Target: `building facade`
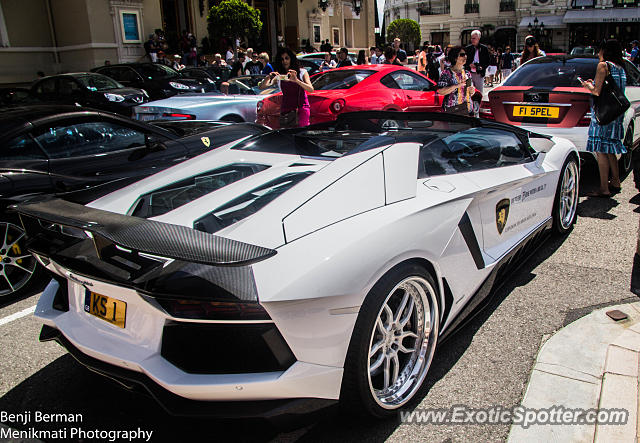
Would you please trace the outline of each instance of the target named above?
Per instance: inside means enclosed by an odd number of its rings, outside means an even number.
[[[41,71],[48,75],[65,72],[84,71],[104,64],[107,60],[113,64],[145,60],[144,41],[157,29],[163,29],[171,48],[177,49],[177,41],[183,29],[192,32],[199,43],[207,36],[207,11],[216,0],[27,0],[0,0],[0,63],[3,67],[0,71],[0,84],[25,84],[35,80],[37,71]],[[273,54],[279,45],[287,45],[297,51],[306,39],[317,48],[327,39],[336,47],[344,46],[350,49],[367,48],[374,44],[375,0],[248,0],[250,4],[260,10],[263,23],[261,47]]]
[[[386,0],[383,17],[385,25],[399,18],[409,18],[419,22],[423,40],[444,46],[448,44],[469,44],[471,30],[478,29],[482,31],[483,41],[502,48],[509,44],[514,51],[522,51],[525,36],[532,34],[538,38],[542,47],[548,52],[566,52],[578,45],[594,45],[604,38],[618,38],[623,44],[640,38],[640,8],[637,0],[422,0]]]

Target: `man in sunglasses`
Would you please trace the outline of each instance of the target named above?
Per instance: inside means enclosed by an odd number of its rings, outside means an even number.
[[[479,112],[480,102],[482,99],[482,95],[484,83],[484,78],[486,70],[490,63],[490,54],[488,48],[484,45],[480,43],[481,31],[475,29],[471,34],[471,44],[465,48],[465,52],[467,55],[467,60],[465,66],[465,70],[471,73],[472,82],[477,92],[479,93],[474,101],[474,116],[478,118]]]

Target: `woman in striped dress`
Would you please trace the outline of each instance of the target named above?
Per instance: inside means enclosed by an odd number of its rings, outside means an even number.
[[[623,114],[607,125],[600,125],[596,119],[594,110],[592,106],[592,116],[588,132],[587,151],[596,153],[600,176],[600,186],[598,191],[586,194],[591,197],[608,197],[620,191],[621,186],[618,167],[617,154],[625,154],[627,151],[622,141],[624,137]],[[595,81],[589,80],[582,82],[582,86],[589,90],[592,94],[598,96],[601,92],[604,81],[609,72],[623,93],[626,86],[626,76],[623,68],[622,49],[620,43],[615,40],[607,40],[601,44],[599,54],[600,60],[596,70]]]

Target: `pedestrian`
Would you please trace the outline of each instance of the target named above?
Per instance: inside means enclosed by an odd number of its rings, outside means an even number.
[[[384,59],[383,50],[379,47],[377,46],[375,49],[377,59],[376,60],[377,63],[375,64],[382,64],[384,63]]]
[[[187,30],[183,30],[182,35],[179,41],[179,45],[181,52],[182,56],[181,57],[181,61],[182,65],[187,65],[191,50],[191,42],[189,38],[189,33]]]
[[[302,127],[310,125],[310,109],[307,92],[313,92],[314,88],[311,83],[307,70],[301,68],[295,54],[288,48],[279,49],[274,62],[275,66],[275,71],[271,73],[260,82],[259,89],[265,89],[277,82],[279,87],[282,92],[282,98],[279,123],[281,127]]]
[[[378,58],[376,50],[376,47],[371,47],[370,49],[369,60],[370,64],[375,65],[373,64],[378,64]]]
[[[232,64],[234,57],[233,49],[231,45],[228,45],[225,57],[225,62],[230,65],[231,64]]]
[[[520,60],[520,67],[527,61],[545,55],[544,51],[541,51],[535,37],[530,35],[525,38],[525,46],[522,53]]]
[[[632,48],[629,59],[634,65],[638,66],[640,63],[640,56],[639,52],[640,52],[639,44],[638,40],[634,40],[630,43],[632,43]]]
[[[511,51],[511,47],[506,45],[505,51],[502,55],[501,60],[501,71],[503,82],[510,76],[514,62],[514,57]]]
[[[201,67],[207,67],[209,66],[209,62],[204,54],[201,54],[198,60],[198,66]]]
[[[267,75],[274,71],[273,67],[270,63],[270,59],[268,53],[264,52],[262,52],[259,56],[259,60],[261,63],[263,67],[260,74]]]
[[[430,79],[436,83],[438,83],[440,74],[439,71],[439,65],[436,60],[440,54],[435,53],[435,46],[429,46],[428,48],[426,57],[427,61],[427,75]]]
[[[614,193],[618,193],[621,188],[617,158],[617,154],[625,154],[627,151],[622,141],[624,137],[624,113],[612,122],[606,125],[600,125],[596,117],[596,113],[592,105],[591,112],[591,122],[588,130],[587,151],[596,153],[600,177],[600,186],[598,191],[586,194],[591,197],[609,197]],[[622,92],[626,89],[626,75],[623,68],[622,47],[617,40],[605,40],[600,46],[598,55],[600,60],[596,69],[595,81],[590,79],[586,81],[581,81],[582,86],[596,96],[600,96],[605,78],[610,74]]]
[[[443,112],[467,116],[471,115],[474,111],[472,97],[476,90],[474,86],[471,78],[465,68],[467,57],[466,50],[459,46],[455,46],[449,50],[447,57],[451,66],[445,69],[440,76],[437,93],[445,96],[443,102]]]
[[[197,67],[198,58],[197,49],[197,40],[193,34],[188,33],[189,45],[189,53],[187,57],[187,65]]]
[[[396,51],[396,57],[401,64],[404,65],[407,63],[407,54],[405,50],[404,50],[400,47],[401,41],[400,39],[396,37],[393,42],[393,46]]]
[[[422,74],[426,76],[427,74],[427,54],[428,46],[425,41],[425,43],[418,54],[417,61],[417,71]]]
[[[488,49],[489,49],[490,59],[489,64],[487,68],[485,79],[485,86],[494,86],[494,77],[497,71],[497,67],[498,61],[497,62],[496,52],[493,47],[489,46]]]
[[[367,65],[370,63],[369,62],[365,53],[365,50],[359,50],[357,58],[356,65]]]
[[[157,57],[158,47],[156,41],[157,37],[156,34],[150,34],[148,40],[144,43],[144,47],[146,54],[149,58],[152,63],[157,63]]]
[[[396,49],[392,46],[387,46],[389,47],[385,48],[384,55],[384,64],[388,64],[392,65],[403,66],[401,62],[397,59],[397,54]]]
[[[465,67],[471,74],[471,78],[479,99],[480,100],[474,99],[474,116],[478,118],[479,114],[480,101],[482,100],[482,95],[486,70],[490,62],[490,56],[488,48],[484,45],[480,43],[481,31],[477,30],[471,31],[471,44],[464,48],[467,58]]]
[[[256,52],[252,52],[250,60],[245,63],[244,68],[245,73],[249,75],[259,75],[264,67],[260,60],[259,61],[259,56]],[[249,58],[247,49],[247,59]]]
[[[177,55],[174,55],[174,59],[172,64],[171,66],[173,69],[178,71],[184,69],[185,67],[185,65],[181,63],[181,61],[183,58],[184,57],[179,54],[175,54]]]
[[[338,62],[336,66],[336,68],[340,68],[346,66],[351,66],[354,64],[348,55],[348,49],[343,47],[338,50],[337,54]]]
[[[324,71],[332,69],[336,67],[336,61],[332,59],[331,54],[331,53],[326,52],[324,55],[324,59],[320,67],[320,71]]]
[[[501,71],[502,71],[501,67],[502,53],[502,48],[497,48],[496,53],[496,57],[497,67],[495,76],[495,80],[496,84],[500,84],[502,81],[502,75]]]
[[[438,59],[440,66],[440,76],[444,70],[449,68],[451,65],[448,58],[448,54],[450,51],[454,46],[450,44],[445,48],[444,52]]]
[[[231,72],[229,78],[237,77],[242,75],[244,74],[243,65],[244,67],[245,58],[245,54],[242,50],[238,50],[237,59],[233,64],[231,67]]]

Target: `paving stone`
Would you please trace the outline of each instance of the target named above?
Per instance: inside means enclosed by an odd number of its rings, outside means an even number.
[[[638,390],[638,378],[615,374],[606,373],[603,380],[599,408],[602,409],[626,409],[629,413],[628,419],[626,423],[621,425],[617,424],[597,424],[594,442],[598,443],[613,442],[627,442],[634,441],[636,437]]]
[[[605,372],[610,373],[634,377],[638,378],[639,353],[623,348],[612,345],[608,347],[608,348],[605,366]]]

